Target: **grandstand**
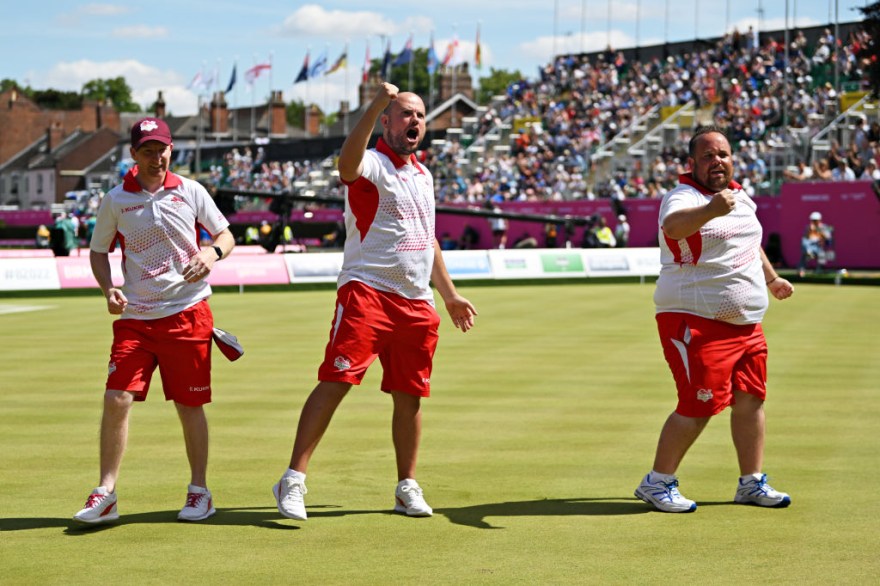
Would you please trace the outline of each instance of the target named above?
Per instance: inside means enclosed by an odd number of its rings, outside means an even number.
[[[830,26],[762,33],[759,45],[735,31],[719,38],[650,47],[576,55],[561,55],[543,67],[539,79],[521,79],[459,124],[429,138],[422,155],[436,177],[439,203],[480,205],[488,197],[497,196],[506,201],[556,201],[586,199],[657,198],[674,186],[686,163],[686,145],[694,126],[711,123],[727,128],[740,163],[737,175],[752,195],[776,195],[787,174],[800,160],[818,166],[822,159],[833,169],[856,141],[876,143],[880,133],[877,105],[868,98],[864,56],[859,55],[869,40],[856,22],[838,26],[839,39],[835,39]],[[331,152],[304,164],[310,170],[297,176],[295,190],[322,195],[339,192]],[[217,188],[236,185],[234,171],[223,177],[211,177]],[[257,169],[247,190],[258,190],[268,172]],[[860,145],[862,159],[870,155],[868,145]]]

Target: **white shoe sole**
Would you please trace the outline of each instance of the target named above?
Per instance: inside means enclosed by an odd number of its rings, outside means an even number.
[[[213,506],[207,513],[201,516],[197,517],[187,517],[179,514],[177,518],[181,521],[198,521],[206,519],[210,517],[216,513],[216,510]]]
[[[275,498],[277,507],[280,514],[285,517],[291,519],[301,521],[307,521],[307,516],[305,513],[301,516],[288,513],[282,508],[280,500],[280,483],[276,483],[273,487],[273,494]]]
[[[90,525],[95,525],[112,522],[118,520],[119,516],[118,512],[114,511],[114,512],[104,516],[92,519],[88,518],[83,518],[75,515],[72,519],[78,522]]]
[[[634,491],[634,496],[651,505],[658,511],[668,513],[690,513],[696,511],[697,507],[696,503],[694,503],[688,508],[664,508],[650,497],[641,491],[641,486]]]
[[[395,504],[394,511],[395,512],[404,514],[410,517],[431,517],[433,514],[433,510],[421,512],[415,512],[411,513],[403,506],[399,504]]]

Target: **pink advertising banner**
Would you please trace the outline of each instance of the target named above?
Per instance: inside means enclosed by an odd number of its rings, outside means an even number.
[[[276,254],[254,255],[249,254],[237,255],[234,252],[231,256],[215,264],[208,278],[209,283],[213,285],[246,285],[269,284],[287,284],[291,282],[284,259],[284,255]]]
[[[792,183],[783,185],[781,194],[779,198],[782,212],[779,219],[778,231],[781,237],[784,258],[788,266],[797,266],[801,253],[801,237],[809,221],[809,215],[813,212],[821,212],[824,222],[834,228],[834,250],[837,258],[828,264],[831,269],[855,269],[880,268],[880,198],[874,193],[871,182],[851,182],[841,183],[817,182],[813,183]]]

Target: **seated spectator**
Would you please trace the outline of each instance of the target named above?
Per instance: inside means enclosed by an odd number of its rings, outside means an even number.
[[[880,169],[879,169],[876,161],[872,158],[868,160],[868,161],[862,174],[859,178],[860,180],[875,181],[880,180]]]
[[[788,168],[782,173],[786,181],[795,181],[793,182],[808,181],[814,178],[814,171],[811,167],[807,166],[805,160],[798,160],[796,168]]]
[[[856,181],[856,176],[854,172],[850,167],[848,161],[845,157],[838,160],[836,168],[832,170],[831,175],[832,181]]]
[[[832,180],[832,174],[829,168],[828,161],[825,159],[820,159],[815,161],[813,165],[814,177],[818,180],[824,181],[828,181]]]
[[[833,228],[823,223],[821,212],[815,211],[810,214],[809,223],[802,238],[802,253],[799,268],[799,276],[804,277],[807,265],[811,261],[815,261],[817,272],[821,272],[829,259],[829,252],[833,245]]]

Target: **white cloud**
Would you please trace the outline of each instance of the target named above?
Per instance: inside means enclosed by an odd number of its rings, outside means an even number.
[[[127,6],[111,4],[90,3],[75,8],[74,12],[79,15],[86,16],[116,16],[128,13],[132,10]]]
[[[114,29],[110,35],[116,38],[131,39],[152,39],[167,38],[169,34],[168,28],[161,26],[157,26],[153,27],[144,25],[135,25],[137,26],[122,27]]]
[[[86,82],[96,79],[124,78],[132,90],[132,99],[143,108],[147,107],[155,101],[159,91],[163,92],[167,110],[176,115],[193,114],[197,108],[197,96],[185,87],[188,81],[181,78],[180,74],[170,69],[162,70],[134,60],[125,60],[97,62],[86,59],[72,62],[60,62],[47,72],[31,72],[29,76],[33,87],[47,87],[67,91],[80,91]]]
[[[277,33],[285,37],[313,37],[317,40],[331,39],[338,40],[345,40],[377,35],[390,37],[407,35],[411,33],[427,34],[433,29],[433,22],[430,18],[419,16],[408,17],[400,21],[391,20],[376,12],[360,11],[325,10],[321,5],[307,4],[290,14],[277,29]]]

